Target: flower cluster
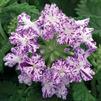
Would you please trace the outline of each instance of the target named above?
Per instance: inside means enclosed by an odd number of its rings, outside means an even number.
[[[66,99],[66,97],[68,93],[68,89],[67,89],[72,82],[81,82],[82,80],[87,81],[92,79],[95,72],[91,69],[91,65],[87,59],[90,54],[96,50],[96,44],[92,38],[92,34],[93,28],[88,28],[89,18],[82,20],[76,20],[72,18],[67,17],[56,5],[57,4],[52,4],[50,5],[46,4],[46,5],[40,16],[37,20],[33,22],[30,20],[30,16],[25,13],[20,14],[18,17],[18,25],[15,32],[12,32],[10,38],[9,37],[10,42],[14,47],[12,48],[10,53],[9,53],[4,57],[5,65],[11,67],[16,66],[17,70],[18,70],[20,71],[20,75],[18,77],[20,83],[24,83],[31,86],[32,82],[41,82],[42,85],[42,89],[43,97],[50,97],[54,95],[61,98]],[[65,53],[71,50],[69,49],[72,48],[73,54],[72,56],[68,54]],[[44,44],[40,44],[39,39],[40,39],[44,40]],[[59,45],[62,46],[68,46],[66,47],[59,47]],[[53,60],[55,61],[48,61],[50,60],[54,59]],[[54,42],[56,43],[52,43],[52,39]],[[63,57],[60,56],[61,53]],[[43,49],[42,45],[44,45]],[[64,58],[65,56],[66,54],[66,58]],[[57,58],[53,58],[56,57],[57,55]],[[46,54],[41,54],[44,53]]]

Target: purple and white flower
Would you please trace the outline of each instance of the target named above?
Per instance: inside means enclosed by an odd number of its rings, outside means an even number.
[[[36,52],[36,51],[39,47],[38,42],[37,44],[37,39],[38,39],[37,35],[34,34],[30,28],[29,30],[22,33],[21,34],[16,32],[11,33],[11,35],[9,39],[11,44],[16,45],[18,48],[19,46],[21,50],[28,52]]]
[[[32,84],[32,80],[26,73],[22,72],[21,73],[18,77],[19,82],[22,83],[26,84],[30,86]]]
[[[14,47],[16,48],[12,48],[10,53],[9,53],[5,56],[3,60],[5,61],[5,65],[11,67],[12,67],[17,64],[19,65],[23,59],[26,55],[22,50],[21,52],[19,47]]]
[[[39,26],[38,28],[37,21],[32,22],[30,19],[32,18],[24,12],[22,13],[18,16],[18,25],[16,31],[16,32],[23,33],[23,32],[29,30],[30,29],[34,32],[32,33],[39,34],[40,33]]]
[[[31,58],[27,57],[26,56],[20,64],[19,69],[20,70],[26,73],[32,80],[36,82],[41,80],[41,79],[43,72],[46,68],[44,60],[40,57],[42,56],[40,56],[36,54],[37,55],[32,55],[32,57]]]

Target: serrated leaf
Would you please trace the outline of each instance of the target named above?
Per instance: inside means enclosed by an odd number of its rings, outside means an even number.
[[[37,17],[39,13],[38,9],[35,9],[37,8],[33,5],[29,5],[28,3],[23,3],[19,4],[16,2],[11,5],[6,7],[5,8],[3,11],[3,12],[12,11],[13,13],[13,11],[17,14],[19,14],[23,12],[25,12],[29,14],[29,15],[33,17]]]
[[[77,13],[80,17],[80,15],[85,17],[89,16],[87,17],[93,17],[100,18],[101,16],[101,11],[100,13],[101,7],[101,0],[80,0],[80,5],[79,3],[77,10],[76,8],[77,12]]]
[[[89,17],[91,19],[90,22],[90,27],[95,28],[94,35],[95,33],[94,38],[97,42],[98,43],[100,43],[101,45],[101,40],[100,41],[99,36],[101,38],[101,0],[81,0],[79,5],[78,6],[77,10],[76,8],[77,13],[80,17],[87,18]]]
[[[86,87],[84,84],[85,83],[77,83],[72,85],[73,87],[72,86],[73,93],[72,91],[73,95],[72,93],[73,97],[73,101],[96,101],[96,99],[92,96],[90,92]]]

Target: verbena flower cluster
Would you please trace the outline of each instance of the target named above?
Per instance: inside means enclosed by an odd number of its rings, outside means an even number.
[[[72,18],[67,17],[56,5],[57,4],[46,4],[44,9],[41,13],[40,17],[32,23],[30,16],[25,13],[20,14],[18,17],[18,24],[15,32],[12,32],[10,38],[9,37],[10,42],[13,46],[13,48],[11,48],[11,52],[7,54],[4,58],[5,64],[7,66],[12,67],[16,66],[17,70],[21,71],[20,72],[20,75],[18,77],[20,83],[24,83],[30,86],[33,82],[40,82],[42,85],[42,89],[43,97],[51,97],[54,95],[63,99],[66,99],[66,97],[68,93],[68,88],[70,84],[70,83],[77,82],[81,82],[82,80],[87,81],[92,79],[95,72],[91,69],[91,65],[87,59],[90,54],[96,50],[96,44],[92,38],[92,34],[93,28],[88,28],[89,18],[82,20],[76,20]],[[68,54],[66,58],[58,58],[51,62],[51,65],[47,65],[48,61],[44,60],[46,59],[44,55],[47,54],[45,55],[52,56],[49,54],[53,54],[54,50],[52,48],[52,47],[47,48],[48,44],[47,46],[45,46],[47,51],[53,50],[51,53],[43,54],[45,48],[42,50],[41,46],[39,42],[39,38],[41,38],[46,43],[47,43],[51,40],[55,39],[58,44],[58,45],[63,46],[61,45],[66,45],[71,47],[74,53],[73,55],[69,55]],[[67,48],[64,48],[64,53],[68,52],[71,49]],[[58,49],[56,53],[55,51],[55,56],[57,52],[58,54]],[[85,46],[86,48],[83,47]]]

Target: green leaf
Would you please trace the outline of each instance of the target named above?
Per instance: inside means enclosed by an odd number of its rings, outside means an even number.
[[[79,3],[77,10],[76,8],[77,14],[80,16],[78,17],[87,18],[89,17],[90,19],[90,27],[95,28],[94,34],[94,38],[97,42],[99,44],[100,43],[101,45],[101,39],[100,41],[101,35],[101,0],[80,0],[80,5]]]
[[[5,12],[11,11],[16,13],[14,14],[19,14],[23,12],[26,12],[27,13],[34,18],[38,16],[39,14],[38,8],[37,10],[36,7],[34,5],[30,5],[27,3],[23,3],[19,4],[16,2],[14,3],[13,4],[6,7],[4,7],[6,8],[2,11]]]
[[[77,10],[77,14],[80,16],[81,16],[88,17],[86,16],[91,17],[100,18],[101,16],[101,11],[100,13],[101,7],[101,0],[80,0],[80,4],[79,4],[77,9],[75,10]]]
[[[0,7],[4,7],[10,0],[0,0]]]
[[[94,96],[97,96],[98,100],[99,101],[101,101],[101,46],[99,46],[96,51],[96,52],[93,53],[89,58],[90,61],[94,68],[96,73],[94,77],[94,80],[92,81],[95,81],[95,85],[94,83],[92,84],[96,87],[92,87],[93,90],[93,88],[97,90],[92,92],[99,93]]]
[[[96,75],[96,80],[97,84],[96,85],[98,94],[97,97],[98,101],[101,101],[101,69]]]
[[[0,35],[5,41],[7,38],[7,37],[2,27],[1,22],[0,20]]]
[[[99,46],[95,52],[89,57],[89,60],[93,66],[96,72],[96,73],[100,71],[101,69],[101,45],[99,45]]]
[[[17,85],[17,84],[10,81],[3,81],[1,82],[0,83],[0,101],[26,101],[27,93],[29,93],[25,91],[27,91],[28,88],[29,90],[29,87],[22,85]]]
[[[27,0],[28,3],[32,5],[33,3],[40,11],[44,8],[45,2],[46,1],[48,2],[48,0],[44,0],[43,1],[41,0]]]
[[[10,50],[11,46],[11,44],[7,41],[3,43],[5,44],[1,47],[3,48],[0,48],[0,71],[3,71],[3,66],[4,68],[3,63],[3,59],[6,53]]]
[[[77,84],[73,84],[72,87],[73,93],[72,91],[73,95],[72,93],[73,97],[73,101],[96,101],[96,99],[92,96],[90,92],[86,87],[84,84],[85,83],[75,83]]]
[[[9,35],[11,32],[15,32],[15,30],[17,27],[17,17],[14,17],[10,22],[8,26],[7,27],[7,31]]]

